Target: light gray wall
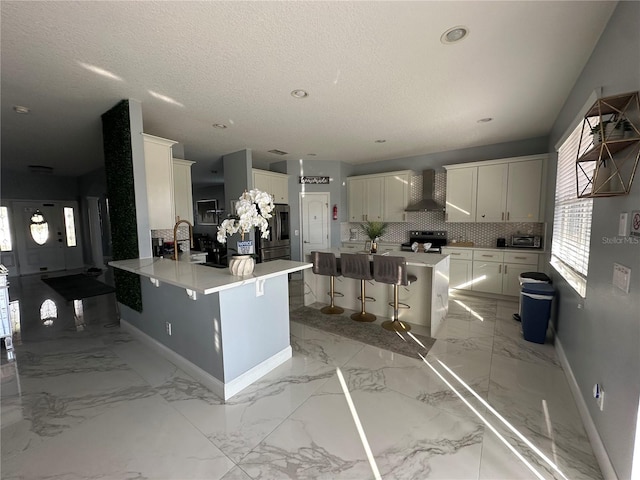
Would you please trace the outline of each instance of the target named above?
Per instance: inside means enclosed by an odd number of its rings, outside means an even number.
[[[281,172],[289,174],[289,188],[290,222],[292,231],[291,252],[291,260],[300,260],[301,254],[300,236],[295,236],[295,230],[301,231],[300,202],[299,194],[303,191],[312,193],[317,192],[328,192],[330,197],[329,206],[330,230],[330,247],[336,247],[340,246],[340,222],[347,220],[346,205],[346,187],[344,183],[343,162],[304,161],[302,166],[298,160],[290,160],[286,162],[286,173],[282,172],[283,162],[279,162],[277,166],[272,166],[273,171],[277,171],[274,167],[278,168]],[[300,185],[299,180],[302,168],[304,176],[329,176],[331,182],[327,185]],[[332,209],[334,204],[338,206],[338,220],[333,220]]]
[[[551,269],[558,294],[556,325],[558,336],[593,421],[618,477],[625,480],[631,477],[632,456],[640,390],[640,282],[640,242],[626,243],[609,243],[616,240],[625,241],[622,237],[617,237],[619,213],[640,210],[640,181],[636,178],[629,196],[594,199],[586,299],[581,299],[565,281]],[[590,59],[567,99],[551,131],[548,148],[551,157],[548,181],[546,220],[552,225],[557,158],[554,147],[568,129],[576,127],[574,121],[590,95],[596,89],[602,86],[602,96],[606,96],[640,90],[640,2],[620,2],[611,18]],[[630,293],[627,294],[611,286],[614,261],[632,268]],[[600,411],[592,397],[592,387],[597,382],[603,386],[605,393],[604,411]]]
[[[215,322],[219,322],[220,316],[219,296],[215,294],[200,296],[195,302],[186,295],[185,289],[166,284],[156,287],[151,284],[148,278],[141,277],[142,299],[144,308],[141,314],[124,305],[120,305],[122,318],[144,333],[177,353],[219,380],[224,381],[222,350],[215,348]],[[172,336],[166,334],[166,322],[172,323]]]
[[[230,210],[231,200],[236,200],[247,190],[251,188],[253,183],[252,174],[252,153],[250,149],[246,149],[238,152],[223,156],[224,178],[225,178],[224,189],[225,200],[224,209]],[[240,239],[240,235],[237,234],[227,239],[227,248],[235,250],[228,253],[231,254],[237,251],[237,243]],[[253,232],[252,230],[247,238],[246,234],[244,240],[251,240],[255,241]]]
[[[280,352],[290,344],[289,328],[288,280],[285,274],[266,280],[264,285],[265,295],[256,297],[256,287],[253,283],[220,292],[220,316],[223,320],[221,327],[222,347],[224,358],[224,378],[227,383],[266,359]]]
[[[8,170],[2,169],[1,174],[0,188],[2,199],[45,200],[77,200],[79,192],[78,177],[72,177],[49,175],[34,174],[12,170]]]

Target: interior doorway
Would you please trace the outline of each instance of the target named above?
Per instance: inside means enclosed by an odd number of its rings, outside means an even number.
[[[328,192],[308,193],[300,193],[302,234],[301,238],[302,242],[302,261],[312,251],[328,249],[330,244],[329,201],[330,197]]]

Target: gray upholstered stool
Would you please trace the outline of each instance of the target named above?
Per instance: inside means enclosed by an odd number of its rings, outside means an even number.
[[[366,297],[365,284],[366,280],[373,280],[371,265],[368,254],[353,254],[341,253],[341,268],[342,276],[349,278],[361,280],[361,294],[358,298],[361,302],[361,311],[351,315],[351,319],[362,322],[372,322],[377,318],[373,314],[365,312],[365,304],[366,300],[375,301],[374,297]]]
[[[393,307],[393,313],[392,320],[383,322],[382,327],[388,330],[401,332],[411,330],[409,325],[399,320],[399,308],[410,308],[409,305],[399,302],[398,295],[398,289],[399,285],[406,286],[418,280],[416,276],[407,274],[406,258],[397,256],[374,255],[373,259],[374,271],[374,278],[376,282],[393,285],[394,300],[388,304]]]
[[[330,305],[322,308],[320,312],[327,314],[340,314],[344,312],[344,309],[335,305],[334,300],[336,296],[343,296],[340,292],[335,292],[334,285],[335,277],[340,275],[340,270],[338,263],[334,254],[325,252],[311,252],[313,264],[312,270],[314,274],[328,276],[330,277],[330,291],[328,292],[331,301]]]

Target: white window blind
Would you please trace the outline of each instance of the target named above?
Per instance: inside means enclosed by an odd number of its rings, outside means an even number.
[[[560,147],[558,154],[552,248],[551,264],[581,296],[585,298],[586,292],[593,199],[577,198],[576,160],[580,144],[581,132],[585,137],[590,134],[590,128],[581,122],[574,130]],[[587,148],[589,142],[583,141],[583,151]],[[580,185],[581,191],[585,185]],[[581,151],[580,156],[585,152]]]

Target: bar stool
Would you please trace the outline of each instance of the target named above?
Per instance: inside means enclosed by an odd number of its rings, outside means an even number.
[[[344,312],[343,308],[334,305],[334,298],[337,296],[342,297],[343,293],[335,292],[334,287],[334,283],[335,277],[341,275],[339,266],[335,256],[333,253],[321,252],[311,252],[313,264],[312,270],[314,274],[319,275],[330,276],[330,290],[327,294],[330,296],[331,302],[329,306],[323,307],[320,311],[325,314],[340,314]]]
[[[376,316],[365,311],[365,301],[375,301],[374,297],[367,297],[365,290],[365,280],[373,280],[371,265],[369,255],[361,254],[355,254],[341,253],[341,272],[343,277],[361,280],[361,294],[358,298],[361,302],[361,311],[350,316],[351,319],[362,322],[372,322],[376,320]]]
[[[399,321],[399,308],[410,308],[410,305],[399,302],[398,293],[398,289],[399,285],[406,286],[417,281],[417,276],[407,274],[406,258],[397,256],[374,255],[373,259],[374,271],[374,278],[376,282],[393,285],[394,300],[388,304],[394,308],[392,320],[386,321],[382,323],[382,327],[387,330],[402,332],[410,331],[411,327],[407,323]]]

